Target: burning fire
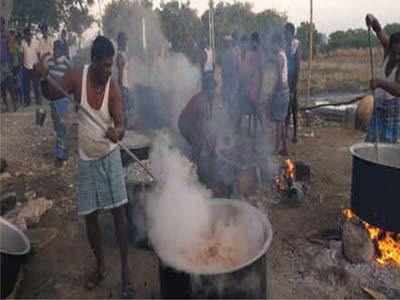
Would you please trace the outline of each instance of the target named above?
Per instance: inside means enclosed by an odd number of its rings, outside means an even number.
[[[286,176],[290,178],[294,179],[295,173],[295,166],[293,162],[289,159],[288,158],[285,162],[286,166]]]
[[[370,238],[374,243],[376,247],[378,253],[376,259],[377,262],[382,265],[394,264],[400,266],[400,234],[393,233],[385,231],[379,228],[373,226],[364,221],[362,222],[368,233]],[[343,212],[344,217],[348,220],[355,218],[360,219],[349,209],[345,209]]]
[[[275,183],[276,187],[279,192],[287,191],[289,189],[293,182],[295,178],[295,165],[290,159],[286,159],[288,160],[285,160],[284,165],[282,168],[281,174],[275,178]]]

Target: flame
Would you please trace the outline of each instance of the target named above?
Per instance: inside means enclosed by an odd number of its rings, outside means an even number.
[[[286,166],[286,176],[290,178],[294,179],[295,175],[295,166],[293,162],[289,159],[288,158],[285,162]]]
[[[279,192],[283,192],[288,190],[295,177],[295,165],[290,159],[286,159],[283,165],[281,173],[279,176],[275,177],[275,184],[276,188]]]
[[[394,264],[400,267],[400,234],[390,233],[392,232],[387,232],[377,227],[371,225],[364,221],[362,222],[368,233],[370,238],[374,243],[378,251],[377,255],[376,260],[380,265],[385,265]],[[345,209],[343,212],[344,217],[348,220],[355,218],[359,218],[349,209]]]

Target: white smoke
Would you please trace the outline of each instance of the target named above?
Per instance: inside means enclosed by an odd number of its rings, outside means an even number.
[[[164,134],[160,134],[156,139],[154,143],[154,149],[151,155],[151,164],[153,172],[158,181],[155,191],[148,195],[146,204],[150,239],[157,253],[163,252],[162,257],[165,263],[174,266],[179,265],[179,253],[184,249],[195,249],[197,243],[202,240],[201,237],[207,235],[210,225],[210,218],[209,201],[212,193],[199,184],[193,164],[177,150],[172,148],[170,140],[168,136]]]

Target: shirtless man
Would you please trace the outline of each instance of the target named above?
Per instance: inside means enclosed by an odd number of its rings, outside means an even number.
[[[98,219],[98,210],[110,210],[113,215],[117,239],[119,244],[121,261],[121,298],[131,298],[133,293],[129,283],[129,271],[127,258],[128,246],[128,236],[125,206],[127,202],[127,197],[119,148],[116,143],[124,137],[124,125],[121,94],[118,85],[111,78],[111,73],[115,51],[111,41],[102,36],[98,36],[93,43],[91,50],[91,64],[83,67],[69,70],[59,82],[65,91],[74,95],[75,99],[79,99],[81,105],[108,129],[105,133],[100,129],[85,115],[80,110],[79,119],[79,158],[77,185],[78,205],[78,214],[84,216],[89,243],[96,259],[96,266],[94,272],[89,275],[84,287],[92,290],[103,280],[106,274],[101,234]],[[46,81],[44,91],[45,95],[50,99],[57,99],[64,96],[46,80],[49,72],[43,57],[37,66],[37,70]]]
[[[366,142],[374,142],[378,139],[379,142],[386,143],[395,143],[399,141],[400,133],[400,32],[394,33],[389,37],[383,30],[378,20],[372,14],[367,14],[366,19],[367,27],[372,28],[380,41],[384,49],[384,54],[383,71],[379,79],[371,80],[371,88],[377,91],[375,93],[376,102],[369,126]]]

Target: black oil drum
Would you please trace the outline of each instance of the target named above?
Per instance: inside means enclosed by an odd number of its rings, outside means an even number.
[[[351,147],[351,152],[353,156],[352,182],[351,191],[351,207],[355,214],[368,223],[374,226],[390,232],[400,233],[400,220],[399,216],[400,208],[399,194],[400,174],[400,145],[379,144],[377,153],[374,144],[362,143]]]
[[[222,220],[236,216],[246,215],[251,218],[251,225],[246,232],[258,232],[260,235],[255,249],[245,262],[239,265],[216,272],[215,271],[205,272],[191,271],[189,267],[180,266],[178,267],[173,267],[163,262],[163,253],[155,249],[160,259],[160,275],[161,297],[165,299],[266,299],[270,298],[269,274],[268,269],[267,251],[272,241],[272,230],[271,225],[267,217],[257,209],[242,201],[230,199],[213,199],[212,210],[218,213],[213,213],[212,220]]]

